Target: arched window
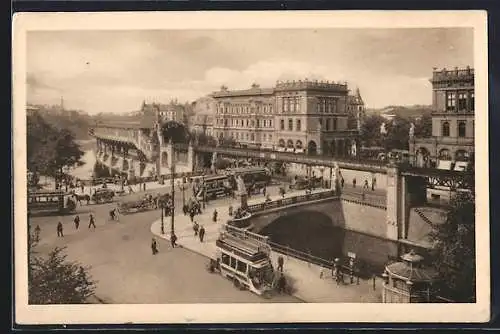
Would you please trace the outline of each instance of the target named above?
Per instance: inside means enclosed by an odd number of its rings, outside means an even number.
[[[285,141],[282,139],[280,139],[278,144],[280,148],[281,147],[285,147]]]
[[[296,145],[297,150],[298,149],[302,149],[302,145],[303,145],[301,141],[299,140],[297,140]]]
[[[458,137],[466,137],[466,122],[464,121],[459,121],[458,124]]]
[[[288,140],[287,143],[287,147],[290,148],[294,148],[294,144],[292,140]]]
[[[455,160],[458,161],[468,161],[469,157],[468,152],[467,152],[464,150],[457,150],[455,153]]]
[[[442,125],[442,136],[445,137],[449,137],[450,135],[450,127],[449,122],[443,122]]]
[[[451,160],[451,156],[449,150],[447,149],[443,149],[439,151],[439,159],[442,160]]]

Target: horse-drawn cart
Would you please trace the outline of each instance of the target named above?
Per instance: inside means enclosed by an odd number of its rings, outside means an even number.
[[[113,201],[113,199],[115,195],[114,191],[111,190],[106,188],[101,188],[103,189],[97,189],[92,195],[90,199],[96,203],[105,203]]]
[[[124,201],[123,201],[119,203],[119,211],[123,214],[135,213],[155,209],[155,205],[154,202],[146,198],[141,199]]]

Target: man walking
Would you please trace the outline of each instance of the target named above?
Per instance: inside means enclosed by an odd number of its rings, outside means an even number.
[[[357,183],[356,178],[353,178],[352,185],[353,183],[353,188],[356,188],[356,181]]]
[[[278,268],[277,266],[278,271],[283,272],[284,258],[280,255],[278,258]]]
[[[376,178],[377,177],[373,176],[371,186],[372,191],[376,190],[375,189],[376,183]]]
[[[200,242],[203,242],[205,234],[205,230],[203,226],[202,225],[199,231],[199,234]]]
[[[116,209],[114,209],[109,212],[110,220],[113,220],[114,221],[116,216],[115,211],[116,213]]]
[[[89,221],[88,229],[89,227],[89,230],[92,225],[95,230],[96,227],[95,222],[93,214],[90,214]]]
[[[152,238],[151,248],[152,250],[152,255],[156,255],[158,252],[157,242],[156,242],[155,238]]]
[[[176,237],[175,233],[172,233],[170,240],[171,238],[171,244],[172,248],[174,248],[178,245],[176,243],[177,239],[177,235]]]
[[[35,241],[38,242],[39,242],[40,238],[40,235],[41,229],[39,225],[38,224],[35,228]]]
[[[79,215],[76,215],[74,219],[75,229],[77,230],[79,229],[80,219]]]
[[[61,222],[59,221],[57,225],[57,236],[60,237],[64,237],[63,232],[63,226]]]
[[[196,222],[194,222],[193,227],[194,232],[194,236],[197,236],[198,234],[199,228],[199,224]]]
[[[364,185],[363,189],[364,189],[368,190],[369,188],[368,180],[366,179],[365,178]]]

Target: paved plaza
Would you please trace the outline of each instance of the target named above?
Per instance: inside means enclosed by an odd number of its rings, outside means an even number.
[[[374,291],[373,286],[373,280],[360,280],[359,284],[352,284],[338,285],[332,278],[331,271],[285,255],[284,272],[293,279],[295,291],[294,296],[308,302],[325,302],[329,303],[336,302],[380,302],[382,282],[377,278]],[[182,214],[175,217],[175,233],[178,238],[177,243],[184,248],[210,258],[214,258],[216,250],[215,242],[218,237],[223,223],[230,219],[228,212],[229,203],[210,206],[200,215],[195,217],[195,221],[204,227],[206,231],[205,239],[203,243],[195,236],[190,218]],[[170,234],[170,223],[168,219],[164,221],[165,234],[161,234],[161,220],[156,220],[151,226],[151,232],[162,239],[169,240]],[[264,202],[265,198],[261,195],[249,199],[248,204],[255,204]],[[285,197],[291,197],[304,194],[304,191],[289,191]],[[274,264],[278,263],[277,258],[280,254],[272,252],[271,256]],[[218,221],[213,223],[212,216],[214,209],[218,212]],[[238,200],[233,200],[231,204],[235,207],[238,205]],[[319,192],[325,190],[316,190],[313,192]]]

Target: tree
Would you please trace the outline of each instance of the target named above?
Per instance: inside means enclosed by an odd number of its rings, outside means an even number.
[[[169,121],[162,125],[162,129],[163,139],[167,142],[171,140],[174,144],[180,143],[183,144],[187,144],[190,138],[190,134],[187,129],[183,124],[173,121]]]
[[[416,122],[415,123],[415,131],[414,135],[417,137],[423,138],[427,138],[432,136],[432,118],[431,113],[427,112],[427,113],[423,114],[420,119]]]
[[[433,230],[430,234],[431,240],[435,241],[435,246],[432,252],[433,263],[436,269],[440,272],[444,288],[442,292],[457,302],[475,302],[475,296],[476,286],[475,277],[476,271],[475,260],[475,197],[472,191],[461,191],[456,194],[451,203],[451,208],[448,213],[445,223],[433,226]]]
[[[96,282],[91,277],[89,273],[90,267],[85,267],[76,262],[67,261],[67,255],[63,253],[65,248],[56,248],[45,258],[36,255],[34,248],[37,243],[32,237],[28,237],[28,249],[29,263],[28,274],[29,304],[77,304],[86,303],[89,297],[95,294]]]
[[[33,115],[29,115],[27,121],[27,153],[28,169],[33,172],[55,177],[62,174],[63,167],[73,167],[82,164],[81,159],[84,153],[76,142],[72,133],[66,129],[58,129],[48,124],[42,116],[35,112]]]
[[[399,116],[395,116],[390,123],[387,124],[387,134],[384,141],[384,145],[387,150],[398,149],[403,150],[407,150],[409,147],[409,137],[410,121],[406,118]]]
[[[362,124],[361,129],[361,138],[362,144],[369,147],[372,146],[382,146],[382,136],[380,133],[380,128],[382,123],[387,121],[381,116],[377,114],[372,115],[366,116]]]

